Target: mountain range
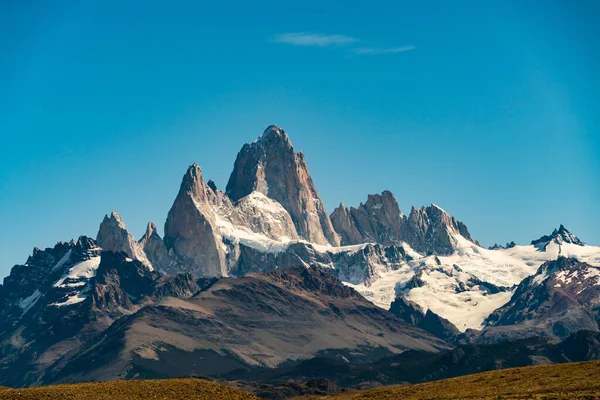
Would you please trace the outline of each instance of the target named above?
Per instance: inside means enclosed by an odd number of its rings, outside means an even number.
[[[328,215],[309,173],[304,154],[295,150],[285,130],[270,125],[257,140],[241,147],[225,190],[219,190],[194,162],[186,171],[164,225],[164,237],[160,237],[154,223],[150,222],[143,237],[136,241],[116,210],[102,219],[96,238],[83,237],[43,250],[36,248],[23,265],[15,265],[0,287],[0,385],[20,386],[71,381],[166,377],[190,375],[222,376],[240,371],[273,370],[321,357],[338,362],[360,365],[414,353],[444,354],[456,346],[487,346],[538,339],[562,341],[580,331],[600,331],[600,247],[585,244],[563,226],[525,246],[512,243],[484,248],[472,237],[466,225],[435,204],[402,212],[393,193],[370,194],[357,208],[341,205]]]

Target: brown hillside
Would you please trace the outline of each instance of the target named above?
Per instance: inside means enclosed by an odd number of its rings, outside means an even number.
[[[0,400],[36,400],[40,399],[49,400],[181,400],[259,400],[255,396],[225,386],[199,379],[171,379],[167,380],[123,381],[59,385],[21,389],[12,389],[0,390]]]
[[[591,362],[560,364],[500,370],[415,385],[399,386],[391,386],[361,391],[350,392],[326,398],[333,400],[383,400],[452,399],[565,399],[600,399],[600,360]]]

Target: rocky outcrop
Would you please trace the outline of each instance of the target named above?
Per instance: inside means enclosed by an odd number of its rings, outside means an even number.
[[[122,217],[114,210],[110,216],[105,215],[98,232],[96,241],[103,250],[115,252],[123,252],[133,259],[138,260],[143,263],[148,267],[152,269],[152,264],[148,259],[144,251],[128,230]]]
[[[163,240],[157,232],[155,224],[151,222],[149,222],[144,236],[140,239],[139,244],[154,267],[159,270],[166,273],[176,273],[182,269],[179,265],[176,256],[173,251],[168,250]]]
[[[342,239],[342,244],[352,245],[357,243],[372,242],[387,245],[399,244],[402,234],[405,229],[406,222],[400,210],[398,203],[393,194],[389,191],[385,191],[380,194],[369,195],[366,202],[360,204],[358,208],[353,208],[347,209],[341,205],[332,213],[331,218],[334,227]]]
[[[304,155],[300,152],[295,151],[285,131],[275,126],[269,126],[264,132],[261,137],[254,142],[243,146],[236,159],[233,170],[226,188],[226,193],[234,202],[254,192],[259,192],[281,204],[290,216],[300,237],[312,243],[321,244],[339,245],[339,238],[332,225],[328,215],[309,174]]]
[[[351,213],[359,228],[367,240],[387,245],[398,244],[398,239],[401,238],[404,222],[398,203],[393,194],[389,191],[385,191],[380,195],[369,195],[367,201],[356,209],[351,209]]]
[[[179,192],[169,213],[165,225],[165,236],[164,240],[167,250],[174,252],[185,270],[201,275],[210,276],[220,276],[227,275],[227,266],[226,257],[213,206],[219,205],[230,206],[229,200],[220,193],[215,193],[209,186],[204,183],[200,167],[194,163],[187,171],[183,178]]]
[[[210,185],[204,183],[201,170],[197,164],[192,164],[183,178],[180,190],[168,215],[165,227],[164,252],[160,243],[158,235],[154,233],[145,241],[144,246],[150,256],[161,260],[161,268],[167,272],[178,272],[185,271],[207,276],[226,276],[233,270],[240,270],[236,267],[241,252],[240,247],[248,243],[256,247],[265,246],[265,242],[282,244],[299,238],[289,213],[276,201],[256,190],[232,203],[228,196],[216,189],[214,183]],[[265,271],[270,266],[264,266]]]
[[[500,245],[496,243],[493,245],[488,247],[489,250],[493,250],[506,249],[514,248],[516,245],[517,244],[513,241],[509,242],[505,245]]]
[[[149,270],[141,263],[123,257],[122,254],[111,252],[103,252],[101,258],[96,274],[95,278],[92,283],[91,296],[91,300],[94,307],[105,311],[112,317],[117,318],[123,315],[125,310],[134,310],[134,304],[140,303],[144,297],[152,294],[154,284],[160,275],[158,272]]]
[[[97,308],[112,316],[114,314],[118,316],[126,314],[126,310],[136,310],[139,306],[155,302],[166,297],[185,298],[191,297],[214,282],[216,278],[203,279],[188,273],[165,275],[161,272],[149,270],[142,263],[124,258],[122,254],[110,252],[103,252],[100,261],[95,278],[91,281],[92,286],[91,293],[92,304]]]
[[[441,317],[428,309],[425,313],[419,305],[406,299],[403,295],[399,294],[391,305],[389,311],[411,325],[420,328],[449,343],[455,343],[456,339],[460,332],[451,322]]]
[[[492,313],[485,322],[486,327],[477,341],[484,342],[494,342],[534,336],[545,336],[563,339],[573,333],[583,329],[598,331],[600,320],[600,269],[572,258],[560,257],[556,260],[544,263],[535,274],[522,281],[509,302]]]
[[[340,237],[341,245],[350,245],[362,243],[366,240],[364,234],[360,232],[355,221],[352,216],[349,209],[345,207],[343,203],[339,203],[341,204],[334,210],[330,216],[331,221],[334,228]]]
[[[213,277],[207,278],[198,278],[192,274],[184,273],[174,275],[164,275],[156,282],[152,292],[152,296],[155,301],[167,297],[184,298],[188,298],[209,287],[216,282],[218,278]]]
[[[467,240],[479,245],[479,243],[471,238],[467,228],[463,223],[457,220],[445,211],[433,203],[431,206],[418,209],[413,207],[408,217],[408,228],[403,236],[404,240],[415,250],[424,254],[430,254],[447,255],[452,254],[457,247],[457,236],[461,236]]]

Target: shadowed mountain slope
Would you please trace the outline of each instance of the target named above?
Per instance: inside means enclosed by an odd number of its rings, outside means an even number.
[[[112,325],[100,338],[78,353],[55,378],[60,381],[163,377],[189,375],[212,375],[225,373],[241,368],[253,366],[275,367],[287,361],[310,358],[323,353],[343,355],[357,361],[373,359],[411,349],[433,352],[448,348],[445,343],[422,330],[408,325],[390,313],[373,305],[352,289],[345,286],[334,277],[315,268],[298,267],[266,274],[250,274],[238,279],[222,278],[190,299],[168,299],[146,307]]]

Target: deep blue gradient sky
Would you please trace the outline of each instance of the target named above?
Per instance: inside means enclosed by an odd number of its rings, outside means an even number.
[[[403,210],[435,202],[468,225],[473,236],[486,245],[511,241],[527,243],[563,223],[587,243],[600,244],[600,3],[596,1],[494,1],[350,2],[346,1],[260,2],[201,2],[128,1],[34,2],[0,1],[0,276],[7,275],[12,264],[24,262],[34,246],[43,247],[84,234],[95,237],[102,216],[116,208],[137,238],[151,219],[161,229],[187,166],[194,162],[223,189],[242,143],[254,140],[269,124],[277,124],[289,133],[295,148],[305,153],[313,179],[330,213],[340,201],[356,207],[370,193],[393,190]]]

